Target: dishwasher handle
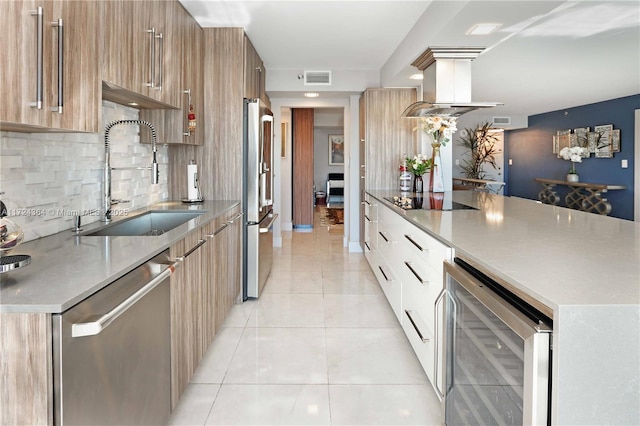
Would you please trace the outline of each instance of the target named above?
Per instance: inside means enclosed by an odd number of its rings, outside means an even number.
[[[174,273],[176,269],[181,263],[183,259],[179,259],[170,264],[156,277],[126,299],[112,310],[93,321],[81,323],[72,324],[72,338],[96,335],[100,333],[120,316],[124,313],[143,297],[150,292],[167,278]]]

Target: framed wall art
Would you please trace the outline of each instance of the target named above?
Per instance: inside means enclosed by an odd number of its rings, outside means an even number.
[[[328,135],[329,145],[329,165],[344,165],[344,135]]]

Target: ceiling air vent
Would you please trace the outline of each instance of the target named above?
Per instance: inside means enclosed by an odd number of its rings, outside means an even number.
[[[332,80],[331,71],[304,71],[304,85],[332,85]]]
[[[509,126],[511,123],[511,118],[509,117],[493,117],[493,125],[502,126]]]

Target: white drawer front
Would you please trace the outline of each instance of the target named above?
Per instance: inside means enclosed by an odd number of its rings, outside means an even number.
[[[370,265],[388,301],[394,313],[399,321],[401,320],[402,296],[402,287],[401,282],[395,273],[380,254],[376,252],[371,252],[371,260],[369,260]]]

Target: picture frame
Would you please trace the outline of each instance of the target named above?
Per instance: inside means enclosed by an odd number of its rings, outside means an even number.
[[[596,137],[595,158],[612,158],[613,154],[612,147],[613,125],[602,125],[594,127],[594,133],[596,133]]]
[[[557,137],[558,141],[557,146],[557,157],[560,158],[560,151],[565,147],[571,147],[571,129],[567,129],[569,130],[561,130],[557,131]],[[555,140],[554,142],[554,147],[556,147]]]
[[[344,166],[344,135],[328,135],[329,159],[329,165]]]
[[[285,158],[286,156],[286,150],[287,130],[287,123],[283,122],[282,124],[281,122],[281,158]]]
[[[613,152],[620,152],[620,129],[616,129],[612,131],[611,150]]]

